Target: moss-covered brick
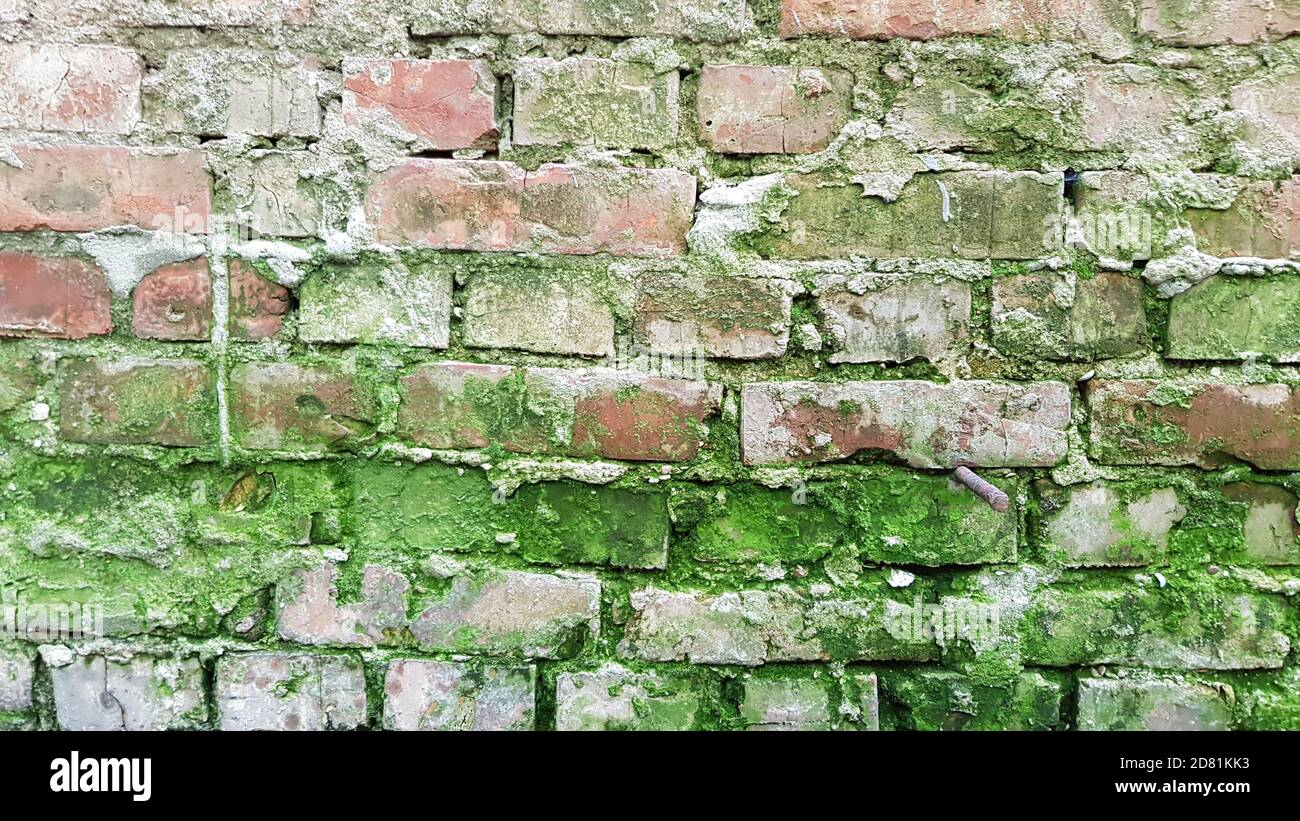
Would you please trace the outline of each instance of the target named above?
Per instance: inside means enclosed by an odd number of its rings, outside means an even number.
[[[482,473],[437,465],[404,467],[367,465],[358,469],[355,491],[354,516],[362,542],[408,548],[415,551],[487,552],[514,555],[537,564],[604,564],[636,568],[664,568],[668,547],[668,513],[665,493],[611,488],[564,481],[527,484],[509,494],[493,485]]]
[[[968,490],[945,477],[881,468],[849,475],[837,481],[804,483],[791,489],[775,490],[747,485],[726,486],[681,504],[698,504],[702,510],[701,517],[677,548],[695,561],[730,567],[760,564],[791,564],[817,561],[843,547],[869,561],[908,565],[941,566],[1015,561],[1017,553],[1017,514],[996,511]],[[1021,490],[1015,482],[1000,482],[1008,495],[1017,496]]]
[[[1060,489],[1044,481],[1038,485],[1043,512],[1037,530],[1036,541],[1044,558],[1071,566],[1097,567],[1158,564],[1164,561],[1168,549],[1170,532],[1188,513],[1175,488],[1096,483]]]
[[[536,670],[535,666],[502,666],[408,659],[399,659],[389,663],[385,676],[383,722],[385,729],[409,731],[424,730],[525,731],[534,729]]]
[[[136,655],[125,661],[94,655],[74,657],[63,664],[51,664],[54,704],[59,729],[67,731],[110,730],[160,730],[193,729],[207,721],[208,709],[203,667],[197,657],[167,658]]]
[[[409,16],[412,32],[422,35],[438,35],[489,32],[508,34],[531,32],[547,34],[577,34],[620,37],[671,36],[689,40],[724,41],[736,39],[743,28],[745,16],[744,0],[671,0],[665,3],[646,0],[560,0],[554,3],[535,0],[490,0],[468,3],[463,0],[454,0],[413,10]]]
[[[1092,456],[1104,464],[1157,465],[1197,464],[1210,467],[1241,459],[1265,470],[1300,470],[1300,390],[1284,384],[1233,385],[1195,380],[1172,381],[1150,380],[1095,380],[1088,385]]]
[[[96,444],[152,444],[180,447],[216,444],[217,411],[213,375],[207,366],[195,360],[130,358],[114,359],[67,359],[59,365],[60,395],[59,423],[62,436],[68,440]]]
[[[300,730],[355,729],[366,721],[367,697],[363,665],[355,657],[338,655],[315,655],[273,652],[227,653],[217,660],[214,695],[219,728],[226,730]]]
[[[607,664],[592,672],[563,672],[556,677],[555,728],[560,731],[611,730],[664,731],[694,729],[706,706],[698,684],[688,679],[652,671],[634,672],[616,664]]]
[[[1279,362],[1300,362],[1300,277],[1272,277],[1268,278],[1216,276],[1198,284],[1173,299],[1170,306],[1166,354],[1171,358],[1190,360],[1228,360],[1258,357]]]
[[[1284,259],[1300,251],[1300,223],[1294,218],[1300,207],[1300,181],[1294,178],[1281,182],[1262,181],[1245,184],[1230,206],[1224,209],[1198,208],[1189,209],[1185,216],[1196,236],[1198,247],[1206,253],[1220,257],[1257,257],[1269,259]]]
[[[1004,354],[1028,360],[1066,360],[1093,361],[1144,352],[1150,345],[1140,280],[1128,275],[1105,272],[1082,276],[1073,271],[1060,273],[1040,273],[1000,277],[993,284],[992,333],[995,346]]]
[[[1062,212],[1062,178],[1060,174],[980,171],[915,175],[893,202],[865,195],[861,186],[840,184],[817,174],[793,175],[785,182],[796,192],[781,217],[781,228],[772,235],[754,240],[757,247],[773,257],[803,259],[860,255],[878,257],[933,257],[1023,259],[1050,256],[1059,249]]]
[[[1163,587],[1154,581],[1141,585],[1076,589],[1050,588],[1037,592],[1020,628],[1026,663],[1060,667],[1089,664],[1129,664],[1171,669],[1251,669],[1280,667],[1289,652],[1293,616],[1282,601],[1266,596],[1237,593],[1202,580],[1209,577],[1201,567],[1171,574]]]
[[[1138,674],[1121,678],[1081,677],[1078,686],[1078,730],[1107,730],[1210,731],[1231,729],[1231,709],[1222,692],[1212,686],[1190,679]]]
[[[752,676],[744,682],[744,696],[740,706],[740,717],[749,729],[795,729],[822,730],[831,728],[832,714],[832,695],[826,678],[817,679],[796,675],[778,676]]]
[[[998,686],[980,682],[960,673],[941,669],[912,668],[879,672],[883,722],[890,729],[923,730],[1064,730],[1063,704],[1068,691],[1062,676],[1052,672],[1026,671],[1006,685]]]

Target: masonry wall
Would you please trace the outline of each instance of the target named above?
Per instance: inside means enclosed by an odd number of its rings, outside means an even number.
[[[1300,523],[1300,103],[1300,3],[1295,0],[875,0],[0,0],[0,682],[0,727],[85,729],[949,729],[1290,728],[1300,725]],[[951,477],[966,465],[1011,497],[999,512]]]

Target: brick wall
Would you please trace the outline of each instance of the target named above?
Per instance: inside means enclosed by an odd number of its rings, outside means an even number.
[[[952,729],[1287,728],[1300,726],[1300,523],[1300,3],[1164,0],[666,0],[443,0],[0,0],[0,692],[0,727],[90,729]],[[1010,497],[1002,511],[953,478],[966,466]]]

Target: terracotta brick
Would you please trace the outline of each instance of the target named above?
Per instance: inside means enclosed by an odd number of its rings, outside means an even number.
[[[40,337],[44,336],[77,339],[109,333],[111,329],[111,294],[102,271],[92,263],[75,258],[40,256],[23,252],[3,250],[0,254],[0,336]]]
[[[681,251],[693,217],[695,178],[673,169],[596,169],[547,163],[531,173],[509,162],[411,159],[380,176],[368,191],[366,210],[380,242],[444,249],[480,251],[533,251],[570,254],[671,255]]]
[[[387,122],[411,139],[426,141],[436,150],[446,150],[494,147],[498,132],[495,119],[496,81],[487,62],[479,60],[416,60],[346,59],[344,63],[343,110],[345,121],[355,123],[376,119]]]
[[[1098,380],[1089,384],[1089,403],[1091,414],[1091,448],[1094,458],[1105,464],[1168,465],[1195,464],[1210,467],[1241,460],[1265,470],[1300,470],[1300,390],[1281,384],[1232,385],[1191,381],[1183,382]]]
[[[166,265],[145,276],[136,287],[134,294],[133,332],[138,337],[177,341],[205,340],[209,336],[212,320],[212,287],[206,259],[200,259]]]
[[[210,182],[204,166],[204,153],[196,151],[165,153],[119,147],[97,146],[43,146],[17,144],[10,146],[22,168],[0,163],[0,231],[92,231],[120,225],[132,225],[153,230],[207,234],[210,227],[211,203]]]
[[[719,387],[703,381],[649,377],[642,374],[606,369],[575,370],[554,368],[515,369],[505,366],[441,362],[420,365],[400,381],[403,397],[398,416],[398,434],[420,445],[436,448],[485,447],[496,442],[512,452],[564,453],[620,459],[678,461],[694,458],[705,436],[704,421],[717,412],[721,397]]]
[[[280,332],[286,315],[291,307],[291,294],[288,289],[259,275],[250,264],[240,260],[231,260],[228,266],[230,285],[228,317],[230,338],[247,341],[254,341],[272,337]]]
[[[233,440],[249,449],[322,451],[362,444],[373,439],[376,423],[375,399],[349,375],[330,368],[284,363],[256,362],[237,366],[231,373],[231,431]]]
[[[1070,392],[1065,384],[1053,382],[1018,384],[972,381],[941,384],[919,381],[829,383],[783,382],[745,384],[742,394],[742,454],[746,464],[831,461],[847,458],[860,451],[885,451],[918,468],[950,468],[961,465],[996,467],[1053,466],[1065,458],[1070,411]]]
[[[143,64],[139,56],[129,50],[110,46],[76,45],[0,44],[0,128],[78,132],[129,133],[140,118],[140,89]]]
[[[748,66],[704,66],[701,74],[697,105],[701,138],[715,150],[727,153],[753,154],[766,153],[807,153],[821,150],[827,146],[847,120],[851,109],[852,77],[843,70],[809,67]]]
[[[182,447],[215,444],[216,409],[213,376],[206,365],[193,360],[125,358],[116,360],[96,359],[70,359],[61,363],[59,373],[62,384],[61,395],[60,429],[64,439],[92,444],[151,444]]]

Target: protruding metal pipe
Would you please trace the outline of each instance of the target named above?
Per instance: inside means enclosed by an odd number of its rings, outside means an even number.
[[[954,476],[963,484],[988,503],[995,511],[1007,511],[1010,507],[1010,500],[1007,494],[980,477],[967,467],[960,466],[954,469]]]

